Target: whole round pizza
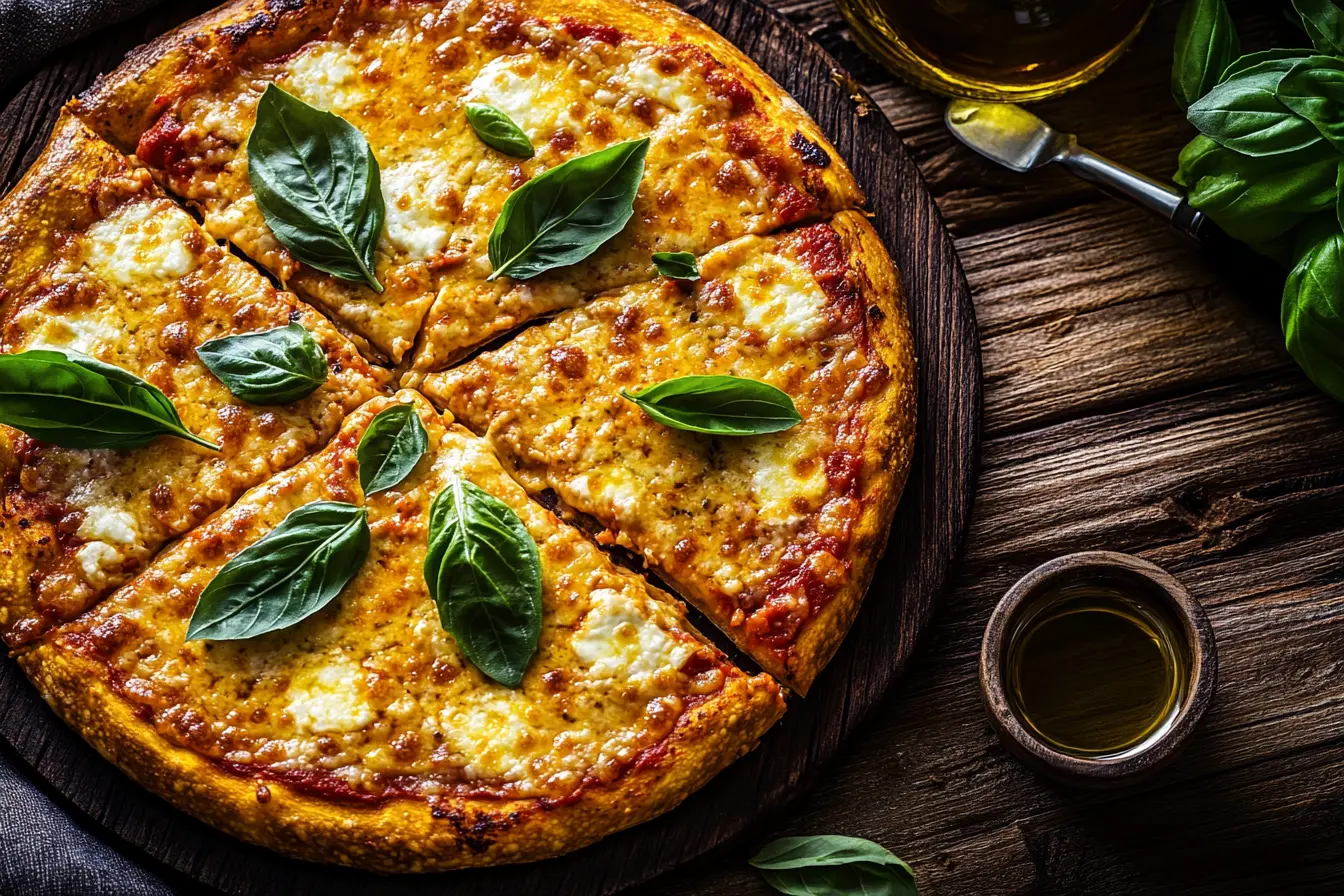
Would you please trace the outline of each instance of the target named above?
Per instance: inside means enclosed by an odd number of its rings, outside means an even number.
[[[804,696],[851,626],[883,546],[910,462],[914,425],[914,360],[898,273],[865,215],[853,175],[803,111],[741,53],[694,18],[658,0],[247,0],[228,4],[148,44],[66,107],[42,156],[0,206],[0,460],[4,474],[0,542],[0,633],[45,699],[99,751],[154,793],[224,831],[295,857],[389,871],[421,871],[534,860],[566,852],[667,811],[755,745],[784,711],[786,692]],[[692,626],[683,599],[726,636],[732,659]]]

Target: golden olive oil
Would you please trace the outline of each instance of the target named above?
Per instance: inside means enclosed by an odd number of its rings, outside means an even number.
[[[1123,755],[1166,729],[1186,701],[1191,660],[1186,640],[1169,612],[1151,595],[1126,591],[1111,583],[1078,583],[1058,588],[1035,601],[1011,633],[1006,655],[1005,678],[1009,702],[1020,721],[1032,734],[1059,751],[1079,757],[1100,758]]]
[[[1116,59],[1142,27],[1151,6],[1151,0],[838,0],[838,4],[859,44],[897,74],[916,85],[948,95],[993,101],[1020,102],[1053,96],[1091,80]]]

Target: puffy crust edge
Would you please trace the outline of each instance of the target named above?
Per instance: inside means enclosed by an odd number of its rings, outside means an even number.
[[[784,700],[777,685],[764,675],[731,678],[720,694],[686,712],[667,741],[667,752],[658,763],[632,769],[611,785],[592,788],[573,802],[547,808],[535,800],[444,799],[434,811],[425,801],[399,797],[372,806],[314,796],[275,781],[231,775],[201,755],[166,742],[111,689],[101,665],[47,640],[19,658],[20,665],[55,711],[103,755],[139,783],[178,808],[238,838],[296,858],[388,872],[422,872],[533,861],[569,852],[668,811],[747,751],[784,712]],[[264,802],[257,797],[260,783],[270,792]]]
[[[865,483],[865,501],[848,550],[852,561],[850,580],[803,629],[787,658],[788,682],[803,695],[832,657],[854,621],[882,554],[912,461],[916,420],[916,361],[901,276],[877,233],[862,212],[841,212],[830,221],[846,249],[849,265],[860,279],[860,293],[868,307],[877,307],[883,314],[881,321],[868,316],[871,343],[892,374],[885,396],[870,405],[862,466]]]

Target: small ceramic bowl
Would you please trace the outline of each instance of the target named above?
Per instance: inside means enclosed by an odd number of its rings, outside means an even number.
[[[992,613],[983,639],[980,661],[980,685],[989,717],[1008,747],[1029,766],[1057,780],[1081,786],[1102,787],[1127,784],[1152,774],[1176,757],[1212,699],[1218,672],[1214,634],[1200,605],[1176,579],[1157,566],[1129,555],[1110,552],[1083,552],[1059,557],[1032,570],[1010,589]],[[1184,635],[1190,661],[1184,701],[1167,723],[1145,741],[1113,757],[1084,758],[1059,751],[1029,731],[1012,708],[1004,684],[1005,655],[1015,632],[1038,601],[1064,586],[1084,582],[1111,582],[1132,593],[1141,593],[1168,611],[1176,630]]]

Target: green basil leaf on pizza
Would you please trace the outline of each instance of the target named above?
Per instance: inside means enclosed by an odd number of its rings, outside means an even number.
[[[528,279],[555,268],[574,264],[590,256],[622,229],[632,216],[634,201],[643,173],[649,141],[648,137],[621,143],[565,162],[537,176],[510,194],[506,199],[489,238],[488,255],[493,269],[489,281],[505,275],[515,279]]]
[[[242,640],[291,626],[327,606],[360,569],[369,551],[370,537],[366,508],[341,502],[316,501],[290,512],[275,529],[227,561],[202,592],[188,624],[186,640]]]
[[[534,146],[524,131],[506,113],[494,106],[482,103],[470,103],[465,106],[465,113],[469,123],[476,134],[485,144],[510,156],[527,159],[535,154]]]
[[[0,355],[0,422],[40,440],[71,449],[131,449],[143,447],[160,435],[174,436],[217,452],[221,448],[191,432],[183,424],[174,406],[161,390],[132,373],[77,352],[58,349],[43,349]]]
[[[453,476],[432,503],[428,547],[424,568],[425,579],[445,630],[452,635],[465,655],[483,674],[511,689],[518,687],[539,643],[542,619],[542,588],[540,555],[537,545],[516,513],[505,503],[464,478]]]
[[[375,276],[375,247],[385,216],[379,166],[364,136],[354,127],[335,114],[312,107],[273,84],[268,84],[257,106],[256,122],[247,144],[249,180],[259,209],[275,237],[299,262],[344,280],[363,283],[380,293],[384,289]]]
[[[660,275],[668,278],[682,280],[696,280],[700,278],[696,257],[690,252],[660,252],[652,254],[652,262]]]
[[[361,488],[367,496],[395,487],[408,476],[429,448],[428,434],[413,405],[400,403],[377,414],[362,435],[357,450]]]
[[[802,419],[789,395],[775,387],[761,381],[726,375],[691,375],[668,380],[634,393],[622,389],[621,395],[634,403],[655,421],[676,429],[722,436],[748,436],[784,431],[800,423]]]
[[[257,405],[285,404],[308,396],[326,381],[329,370],[325,354],[306,328],[294,321],[285,326],[257,332],[222,337],[210,340],[197,347],[197,355],[204,365],[221,380],[233,395],[246,402]]]

